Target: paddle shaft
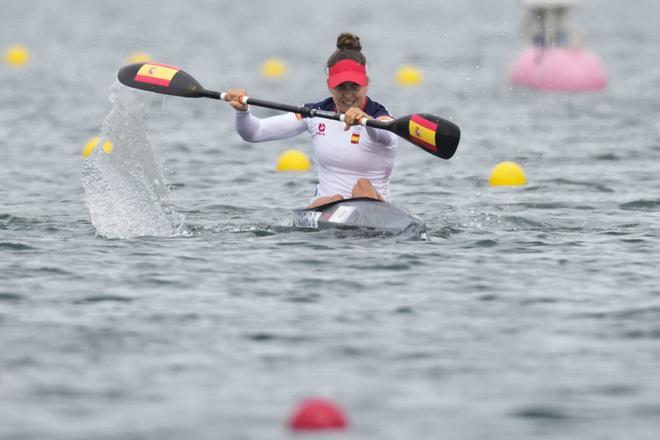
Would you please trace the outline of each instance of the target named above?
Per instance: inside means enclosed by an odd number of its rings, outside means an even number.
[[[243,96],[240,101],[245,105],[249,105],[296,113],[309,117],[317,117],[340,121],[344,121],[344,115],[339,113],[316,109],[312,109],[302,106],[297,106],[285,104]],[[385,121],[374,119],[362,118],[360,122],[361,125],[390,130],[390,121]],[[225,100],[226,93],[203,89],[198,91],[201,96],[220,100]]]

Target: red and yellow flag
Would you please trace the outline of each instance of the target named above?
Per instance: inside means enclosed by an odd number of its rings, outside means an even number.
[[[437,129],[437,124],[418,115],[415,114],[410,117],[409,124],[409,133],[413,142],[420,144],[428,150],[433,152],[437,152],[437,148],[435,144],[435,136]]]
[[[179,69],[175,67],[167,65],[151,63],[145,63],[138,71],[134,79],[136,81],[165,87],[169,87],[171,80],[175,76]]]
[[[356,132],[353,132],[351,136],[351,143],[354,144],[358,144],[359,142],[360,137],[360,133]]]

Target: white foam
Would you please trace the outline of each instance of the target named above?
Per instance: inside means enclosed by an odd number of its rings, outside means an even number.
[[[98,235],[108,238],[119,238],[123,239],[141,236],[174,236],[183,234],[183,215],[174,211],[171,207],[169,191],[163,180],[162,167],[157,158],[148,139],[145,120],[152,102],[157,99],[157,95],[131,89],[116,82],[112,85],[110,100],[113,106],[102,124],[100,135],[100,145],[84,160],[82,181],[85,191],[85,201],[90,213],[91,220]],[[111,141],[114,147],[111,153],[104,152],[101,146],[107,140]]]

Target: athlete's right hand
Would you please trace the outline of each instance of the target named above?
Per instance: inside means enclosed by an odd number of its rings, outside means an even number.
[[[235,109],[239,111],[248,111],[248,105],[240,102],[240,98],[244,96],[248,96],[246,89],[232,89],[226,92],[225,100]]]

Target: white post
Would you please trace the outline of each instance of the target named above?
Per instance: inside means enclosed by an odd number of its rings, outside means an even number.
[[[566,45],[568,42],[568,30],[565,23],[566,17],[568,10],[576,4],[578,0],[521,0],[522,4],[528,9],[526,24],[527,31],[535,45],[543,48],[547,48]]]

